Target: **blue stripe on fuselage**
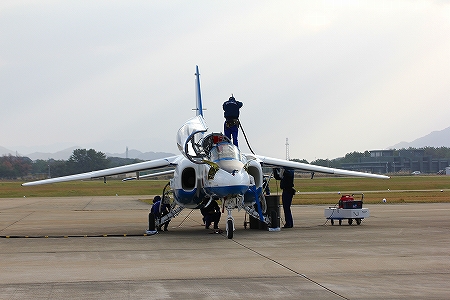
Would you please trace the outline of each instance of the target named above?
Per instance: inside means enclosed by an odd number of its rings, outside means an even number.
[[[235,185],[233,186],[226,186],[208,187],[207,189],[209,193],[216,195],[220,197],[224,197],[230,195],[243,194],[248,190],[248,186],[246,185]]]
[[[203,200],[206,195],[206,194],[202,192],[197,197],[197,189],[195,188],[194,190],[188,191],[182,189],[178,189],[174,190],[174,195],[177,201],[182,204],[186,205],[193,204],[199,204]]]

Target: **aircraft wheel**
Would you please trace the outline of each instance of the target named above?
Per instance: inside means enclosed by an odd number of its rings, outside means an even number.
[[[228,239],[232,239],[233,237],[233,220],[229,219],[227,222],[227,235]]]
[[[331,225],[334,225],[334,221],[335,220],[331,219]]]
[[[360,218],[356,218],[358,219],[354,219],[356,220],[356,224],[359,225],[361,224],[361,219]]]
[[[350,218],[349,220],[348,218],[348,224],[351,225],[352,225],[353,221],[354,220]]]
[[[149,220],[148,218],[149,223],[149,227],[148,231],[154,231],[156,230],[155,221],[155,215],[153,213],[149,213]]]
[[[339,219],[339,225],[342,225],[342,221],[343,220]]]

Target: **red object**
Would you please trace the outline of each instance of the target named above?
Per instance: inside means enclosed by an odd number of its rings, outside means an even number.
[[[345,201],[355,200],[354,199],[351,195],[342,195],[340,199],[340,200]]]
[[[352,201],[355,199],[350,195],[342,195],[339,202],[339,208],[343,208],[344,207],[343,202],[346,201]]]
[[[214,144],[218,144],[218,143],[223,141],[224,140],[223,135],[213,135],[213,142]]]

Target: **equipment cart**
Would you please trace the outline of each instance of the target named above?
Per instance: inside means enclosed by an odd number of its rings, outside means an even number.
[[[353,196],[357,194],[353,194],[351,195],[343,195],[340,199],[337,208],[336,206],[325,209],[324,214],[326,218],[331,221],[331,225],[334,225],[334,220],[338,220],[340,226],[343,219],[348,219],[348,224],[352,225],[354,219],[357,225],[361,225],[361,220],[369,217],[369,209],[362,207],[364,194],[360,194],[362,199],[356,201]]]

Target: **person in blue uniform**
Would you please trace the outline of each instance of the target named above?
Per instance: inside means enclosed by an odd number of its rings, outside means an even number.
[[[160,218],[165,215],[169,213],[168,209],[168,205],[163,203],[164,204],[160,204],[162,203],[161,198],[158,194],[157,196],[155,196],[153,200],[153,204],[151,209],[151,213],[153,213],[155,217],[156,218]],[[160,232],[161,230],[162,225],[164,225],[164,231],[168,231],[168,225],[170,221],[170,220],[164,223],[157,227]]]
[[[206,229],[210,229],[209,228],[212,222],[213,223],[214,229],[219,229],[218,224],[220,220],[221,215],[220,208],[215,200],[210,201],[209,205],[208,202],[210,200],[205,200],[205,204],[204,205],[208,204],[208,205],[201,208],[201,213],[202,213],[205,226]]]
[[[285,224],[283,228],[293,228],[293,219],[291,211],[292,198],[295,193],[294,184],[294,170],[290,168],[285,168],[280,170],[279,168],[274,168],[273,171],[274,177],[276,180],[280,180],[280,187],[283,191],[282,192],[282,204],[284,212],[285,218]]]
[[[233,144],[238,148],[238,135],[239,117],[240,109],[243,105],[243,103],[235,99],[233,95],[229,99],[223,103],[223,107],[225,120],[224,127],[224,133],[230,140],[233,139]]]

